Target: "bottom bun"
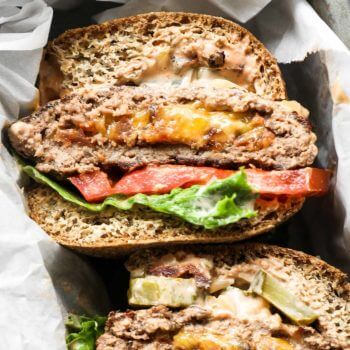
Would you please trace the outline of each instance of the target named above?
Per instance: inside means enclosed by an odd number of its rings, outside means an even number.
[[[240,222],[215,229],[207,229],[187,223],[176,217],[156,212],[144,207],[139,206],[127,211],[118,210],[111,207],[100,213],[92,212],[66,201],[50,188],[40,185],[25,189],[25,193],[27,198],[30,217],[35,221],[57,242],[69,248],[88,255],[104,257],[110,257],[123,255],[140,248],[174,244],[210,243],[233,242],[243,240],[267,232],[283,222],[296,213],[303,206],[304,198],[291,198],[283,202],[278,202],[277,206],[260,209],[258,214],[255,218],[241,220]]]

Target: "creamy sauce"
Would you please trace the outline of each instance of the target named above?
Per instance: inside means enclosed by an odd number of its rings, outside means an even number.
[[[191,84],[193,81],[203,79],[196,68],[207,70],[210,75],[210,79],[223,79],[240,86],[250,91],[255,91],[254,82],[258,69],[258,65],[256,57],[250,54],[249,37],[247,36],[238,44],[216,42],[211,39],[202,39],[194,40],[183,35],[179,35],[178,39],[174,40],[170,46],[161,46],[146,50],[146,55],[150,58],[148,67],[143,73],[139,83],[148,84],[183,85]],[[212,67],[209,66],[213,60]]]
[[[79,39],[71,48],[59,53],[51,52],[45,58],[41,66],[40,83],[41,103],[63,96],[69,91],[84,88],[97,89],[104,85],[122,85],[129,82],[137,84],[165,84],[176,85],[180,83],[189,84],[199,77],[193,76],[187,80],[188,72],[194,69],[207,68],[216,78],[225,79],[253,92],[264,94],[266,88],[260,69],[262,64],[256,52],[253,52],[250,36],[237,33],[227,33],[199,29],[196,33],[191,26],[185,24],[179,27],[173,26],[157,29],[147,42],[140,40],[130,40],[130,35],[118,35],[118,46],[111,45],[111,41],[115,40],[112,34],[100,39],[94,43],[94,47],[102,57],[95,62],[95,57],[89,58],[90,62],[81,59],[80,55],[82,49],[79,45]]]
[[[270,311],[270,304],[264,299],[262,297],[249,295],[245,294],[245,292],[238,288],[230,287],[221,293],[218,297],[210,296],[206,297],[204,304],[205,307],[213,311],[213,318],[222,318],[231,317],[243,320],[251,320],[249,321],[270,319],[274,322],[281,323],[281,318],[276,314],[272,315]]]

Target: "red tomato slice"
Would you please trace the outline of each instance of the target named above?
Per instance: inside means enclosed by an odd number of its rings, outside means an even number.
[[[303,168],[305,169],[277,171],[265,171],[257,169],[246,169],[249,184],[260,194],[274,195],[305,196],[322,195],[328,191],[330,178],[330,173],[328,170],[313,168]]]
[[[121,193],[127,195],[133,195],[138,193],[151,194],[158,194],[169,193],[172,189],[180,187],[188,187],[195,184],[203,185],[214,179],[221,179],[232,175],[232,171],[219,169],[208,167],[197,167],[178,165],[162,165],[158,166],[149,166],[143,169],[138,170],[126,175],[113,186],[114,193]]]
[[[108,178],[107,174],[99,170],[94,172],[84,173],[77,176],[71,177],[69,179],[72,183],[81,193],[88,202],[96,202],[102,200],[106,197],[112,194],[112,188]]]
[[[218,169],[209,167],[197,167],[178,165],[163,165],[159,166],[149,166],[143,169],[137,170],[123,176],[117,183],[112,186],[111,185],[106,174],[101,171],[92,172],[69,178],[72,183],[77,187],[87,201],[98,201],[110,195],[115,194],[133,195],[138,193],[151,194],[156,194],[169,193],[172,189],[180,187],[188,187],[195,184],[203,185],[215,179],[222,179],[232,175],[235,171]],[[268,171],[256,169],[245,169],[250,184],[258,193],[268,195],[307,196],[320,195],[326,193],[329,186],[330,172],[326,170],[313,168],[298,169],[300,170]]]

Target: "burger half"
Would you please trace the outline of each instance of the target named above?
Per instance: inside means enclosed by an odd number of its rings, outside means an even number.
[[[308,111],[295,101],[286,101],[285,85],[275,59],[253,35],[233,22],[211,16],[183,13],[149,13],[66,32],[49,44],[42,62],[40,74],[40,90],[42,103],[52,100],[36,112],[9,127],[10,144],[23,161],[21,168],[37,182],[26,188],[30,216],[36,221],[58,242],[86,253],[98,255],[115,255],[137,247],[164,244],[200,242],[219,242],[241,240],[267,231],[284,221],[300,209],[306,197],[325,193],[328,189],[329,171],[310,168],[317,154],[316,139],[308,119]]]
[[[345,274],[320,260],[300,252],[274,246],[257,244],[182,248],[163,250],[148,250],[132,255],[126,265],[131,274],[128,299],[131,310],[110,312],[104,328],[102,319],[90,320],[88,333],[85,318],[73,317],[68,324],[71,332],[67,339],[68,349],[74,349],[77,344],[86,345],[88,340],[100,335],[96,342],[97,350],[171,349],[178,350],[246,350],[311,350],[350,349],[350,285]],[[95,349],[93,341],[89,349]]]
[[[26,162],[22,169],[41,185],[28,188],[27,192],[30,215],[51,235],[62,244],[94,254],[107,254],[144,245],[189,242],[238,240],[269,230],[285,220],[302,207],[305,197],[324,194],[329,186],[329,171],[309,167],[318,152],[308,119],[308,112],[295,101],[272,101],[236,87],[217,87],[194,84],[187,87],[118,87],[72,94],[48,104],[33,114],[16,122],[9,127],[8,134],[12,147]]]

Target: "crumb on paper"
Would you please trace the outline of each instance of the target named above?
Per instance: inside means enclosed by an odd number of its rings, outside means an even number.
[[[331,86],[331,90],[333,101],[336,104],[350,104],[350,97],[347,95],[339,81],[337,81]]]

